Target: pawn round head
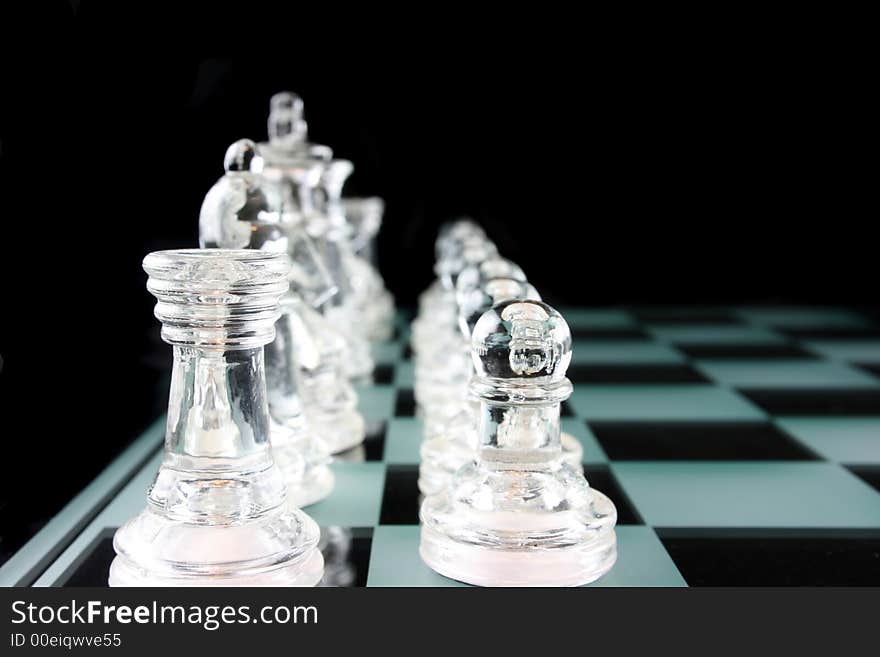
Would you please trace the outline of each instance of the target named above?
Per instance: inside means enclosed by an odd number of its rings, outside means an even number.
[[[456,289],[457,301],[461,306],[463,298],[473,291],[481,288],[489,281],[495,279],[511,279],[522,282],[526,282],[526,276],[520,267],[508,259],[495,255],[478,263],[469,265],[461,271],[456,281]]]
[[[477,377],[484,379],[509,379],[547,383],[563,381],[571,359],[571,333],[566,321],[556,310],[541,301],[524,299],[512,299],[495,305],[481,316],[474,328],[472,338],[472,357]]]
[[[444,224],[440,229],[435,245],[435,258],[439,260],[443,259],[451,251],[455,251],[460,249],[460,243],[471,238],[475,238],[486,239],[486,235],[482,228],[472,220],[467,218],[463,218],[452,222]]]
[[[227,173],[234,172],[247,172],[252,170],[254,162],[258,157],[256,144],[251,139],[240,139],[229,146],[225,154],[224,161],[224,168]]]
[[[459,293],[457,299],[459,306],[459,328],[464,337],[470,340],[477,323],[484,313],[500,302],[512,299],[531,300],[542,300],[535,287],[522,280],[515,278],[494,278],[484,282],[477,288],[464,293]]]
[[[452,291],[456,289],[457,278],[462,271],[472,265],[477,265],[482,262],[497,255],[498,251],[496,245],[491,241],[483,237],[472,235],[461,241],[455,241],[447,251],[442,259],[438,260],[435,266],[435,273],[440,277],[444,287]]]

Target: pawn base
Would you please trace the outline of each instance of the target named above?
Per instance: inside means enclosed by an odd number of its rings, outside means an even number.
[[[427,497],[421,508],[421,530],[420,555],[426,564],[441,575],[469,584],[498,587],[551,586],[579,586],[593,582],[609,571],[616,561],[615,507],[608,497],[594,489],[583,489],[587,505],[576,510],[553,511],[546,506],[544,511],[529,510],[528,503],[520,507],[495,504],[496,511],[479,509],[455,499],[458,490]],[[468,472],[462,469],[457,485],[467,487]]]
[[[538,549],[527,551],[520,551],[488,548],[458,541],[427,526],[423,526],[421,532],[420,555],[423,561],[436,572],[451,579],[478,586],[497,587],[567,587],[584,585],[595,581],[611,570],[616,560],[616,543],[614,531],[602,536],[597,536],[596,540],[582,545],[546,550]]]

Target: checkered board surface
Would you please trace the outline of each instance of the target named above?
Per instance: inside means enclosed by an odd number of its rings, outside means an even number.
[[[585,474],[592,485],[609,495],[617,506],[619,559],[613,570],[593,586],[840,585],[880,584],[880,323],[868,316],[842,308],[606,309],[561,308],[572,329],[574,344],[570,376],[576,389],[563,408],[563,428],[583,442]],[[376,348],[376,385],[359,389],[361,408],[371,428],[364,447],[335,461],[336,487],[332,496],[306,510],[342,542],[328,546],[327,559],[339,583],[364,586],[459,586],[427,568],[419,558],[417,470],[422,424],[414,415],[413,372],[407,321],[401,316],[396,340]],[[113,530],[144,507],[144,494],[159,464],[164,418],[151,428],[1,569],[0,583],[30,585],[104,585],[111,556]]]

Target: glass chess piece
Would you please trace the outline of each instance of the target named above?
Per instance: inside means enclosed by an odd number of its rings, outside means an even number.
[[[350,243],[352,231],[345,217],[342,202],[342,188],[354,169],[350,161],[332,158],[330,150],[312,148],[312,154],[323,161],[324,167],[319,183],[314,190],[314,204],[316,211],[310,218],[308,225],[310,235],[338,258],[339,275],[345,282],[345,293],[332,299],[325,306],[325,314],[331,322],[345,337],[349,345],[349,358],[345,363],[347,376],[354,382],[371,383],[374,368],[369,339],[369,324],[365,310],[372,300],[360,295],[373,292],[363,289],[363,276],[369,276],[369,266],[355,255]]]
[[[462,338],[458,324],[458,307],[453,293],[448,306],[437,307],[433,326],[425,319],[425,323],[413,326],[414,338],[420,341],[422,347],[416,352],[414,396],[423,416],[451,417],[459,411],[459,403],[470,378],[470,367],[466,352],[462,347]],[[450,260],[442,263],[444,286],[451,290],[455,289],[457,276],[469,265],[480,263],[497,254],[497,249],[492,242],[479,238],[471,238],[460,245]]]
[[[560,403],[571,395],[572,385],[565,375],[571,359],[571,333],[560,313],[540,301],[510,300],[498,304],[480,318],[473,331],[472,354],[476,374],[470,389],[480,400],[479,443],[476,460],[458,470],[448,490],[423,500],[420,554],[427,565],[440,574],[467,583],[488,586],[574,586],[592,582],[610,570],[616,560],[615,507],[607,497],[589,486],[582,473],[563,461],[559,441]]]
[[[449,343],[436,360],[441,360],[446,365],[446,370],[438,371],[433,361],[427,361],[428,374],[418,376],[417,400],[424,399],[427,393],[420,386],[432,385],[430,392],[433,399],[449,399],[449,403],[430,405],[424,402],[425,435],[443,434],[450,419],[458,416],[461,403],[468,398],[467,388],[473,373],[473,367],[470,357],[470,329],[465,319],[474,313],[475,308],[486,310],[493,305],[493,300],[482,287],[492,278],[511,279],[526,283],[525,273],[514,263],[496,255],[467,266],[458,274],[455,285],[455,303],[456,329]],[[512,298],[524,290],[517,288],[508,298]],[[442,376],[446,382],[438,381]]]
[[[269,141],[258,145],[258,149],[263,161],[262,177],[271,183],[273,191],[270,204],[280,213],[282,221],[298,225],[307,230],[336,287],[335,293],[321,308],[328,321],[345,339],[348,352],[344,361],[347,375],[354,381],[370,381],[374,367],[367,338],[360,330],[356,317],[347,265],[349,244],[346,224],[340,201],[342,187],[351,170],[351,163],[341,160],[333,160],[332,149],[323,145],[309,143],[307,125],[303,117],[303,101],[293,93],[281,92],[271,97],[268,124]],[[302,175],[303,170],[317,175]]]
[[[439,301],[445,289],[447,294],[453,291],[449,280],[443,281],[449,275],[447,263],[453,259],[465,241],[489,240],[481,227],[470,219],[461,219],[454,222],[445,224],[439,230],[435,243],[435,278],[431,285],[419,296],[419,310],[434,311],[432,304]]]
[[[303,507],[318,502],[331,494],[335,484],[335,478],[329,466],[331,449],[327,438],[306,414],[301,396],[302,380],[297,356],[300,333],[299,311],[303,305],[296,296],[288,293],[281,300],[281,315],[277,322],[275,339],[265,347],[266,373],[270,414],[271,437],[276,460],[284,472],[288,483],[288,495],[293,505]]]
[[[384,210],[384,202],[377,197],[370,198],[343,198],[342,202],[344,214],[352,232],[350,243],[353,256],[350,261],[349,269],[351,273],[353,292],[359,312],[365,323],[367,338],[375,343],[389,340],[393,337],[395,314],[395,303],[393,297],[386,287],[376,265],[374,242],[380,227]]]
[[[264,348],[272,440],[276,463],[285,475],[289,497],[296,506],[306,506],[322,499],[333,491],[334,477],[329,467],[330,449],[323,437],[307,420],[299,394],[299,375],[297,370],[295,329],[299,320],[294,316],[300,299],[309,299],[312,305],[321,304],[335,293],[335,287],[315,247],[299,222],[283,220],[285,205],[274,202],[283,196],[277,185],[254,173],[262,169],[255,144],[249,140],[239,140],[228,148],[224,161],[225,175],[208,191],[200,212],[200,245],[209,248],[246,248],[287,254],[290,263],[289,290],[283,297],[274,340]],[[315,176],[318,169],[301,166],[290,175]]]
[[[463,466],[474,459],[478,444],[479,401],[465,390],[459,405],[460,410],[450,418],[426,418],[424,440],[420,449],[419,488],[423,495],[436,494],[447,488],[454,474]],[[535,288],[527,283],[520,269],[507,260],[506,266],[487,267],[486,271],[507,272],[514,276],[520,274],[519,278],[497,278],[483,281],[479,290],[467,290],[461,309],[462,352],[468,357],[469,374],[468,384],[475,373],[470,357],[470,337],[478,319],[496,304],[509,299],[525,299],[540,300],[540,296]],[[578,453],[575,465],[579,467],[582,453]]]
[[[438,316],[445,317],[451,314],[453,322],[456,310],[454,290],[451,285],[451,277],[444,282],[444,278],[449,268],[448,262],[461,247],[461,243],[466,240],[487,239],[483,229],[469,219],[463,219],[441,227],[435,243],[435,268],[436,278],[432,283],[419,297],[417,314],[412,324],[411,346],[416,357],[422,349],[432,341]]]
[[[345,373],[343,363],[347,352],[344,338],[328,326],[327,319],[307,304],[294,297],[290,299],[291,339],[298,375],[298,389],[309,425],[326,443],[331,453],[336,454],[347,451],[363,443],[366,433],[365,421],[357,409],[358,396]]]
[[[377,235],[381,227],[384,210],[384,201],[377,197],[344,197],[342,200],[343,212],[352,231],[351,246],[355,253],[369,262],[375,267],[377,263],[375,243]]]
[[[516,296],[516,292],[508,293],[499,287],[499,283],[491,283],[494,278],[509,278],[526,283],[525,273],[515,263],[500,257],[494,257],[476,265],[472,265],[462,270],[456,281],[456,298],[459,309],[459,327],[465,337],[468,351],[470,344],[470,337],[476,322],[483,313],[496,303]],[[582,466],[583,448],[579,440],[567,432],[561,432],[560,437],[563,459],[577,469]],[[520,294],[521,298],[541,300],[540,296],[532,286],[529,286],[529,294]]]
[[[323,574],[323,559],[318,548],[320,529],[311,518],[288,503],[283,473],[275,464],[269,438],[269,416],[263,365],[263,346],[273,339],[281,296],[287,291],[289,267],[286,256],[250,250],[193,249],[150,253],[144,260],[149,290],[158,300],[154,314],[162,323],[162,338],[174,347],[174,361],[164,453],[161,467],[148,493],[146,509],[115,532],[115,556],[108,579],[110,586],[316,586]]]

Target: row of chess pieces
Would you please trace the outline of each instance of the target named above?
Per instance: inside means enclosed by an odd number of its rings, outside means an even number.
[[[325,575],[320,528],[301,508],[329,496],[335,485],[329,455],[352,449],[365,438],[352,382],[371,378],[370,341],[389,337],[394,304],[369,259],[366,245],[381,221],[381,203],[375,200],[343,200],[342,187],[353,167],[325,146],[308,143],[301,101],[290,93],[272,97],[268,143],[236,142],[227,152],[224,177],[207,193],[200,217],[200,248],[150,253],[143,262],[165,341],[173,346],[174,358],[164,456],[143,511],[116,531],[110,586],[315,586]],[[464,220],[445,226],[436,242],[438,280],[423,294],[412,332],[418,409],[425,426],[419,482],[422,493],[420,554],[427,565],[445,576],[477,585],[576,585],[591,582],[609,570],[616,560],[615,509],[609,499],[589,486],[582,473],[580,443],[560,431],[560,406],[573,389],[565,374],[571,359],[571,334],[563,317],[542,301],[519,267],[504,259],[477,224]]]
[[[164,454],[158,474],[147,495],[147,509],[116,531],[110,586],[316,585],[326,569],[319,547],[320,529],[300,508],[328,498],[336,485],[330,463],[333,454],[355,455],[367,433],[354,384],[372,382],[371,345],[391,338],[394,328],[395,304],[376,268],[374,244],[385,206],[380,198],[343,198],[343,186],[353,171],[352,162],[334,157],[331,147],[309,142],[302,99],[285,91],[271,97],[267,141],[238,140],[229,147],[224,158],[225,173],[206,194],[199,215],[199,249],[155,252],[143,260],[164,340],[174,347],[174,360]]]
[[[560,430],[561,405],[573,389],[565,374],[571,359],[571,333],[562,315],[544,302],[519,265],[499,255],[497,247],[478,225],[466,219],[443,226],[436,243],[436,280],[420,297],[418,314],[412,325],[412,347],[415,359],[415,395],[424,429],[418,483],[422,494],[420,554],[424,562],[438,573],[456,580],[483,586],[571,586],[589,583],[607,573],[616,561],[616,508],[606,496],[589,486],[582,472],[582,446],[576,438]]]

